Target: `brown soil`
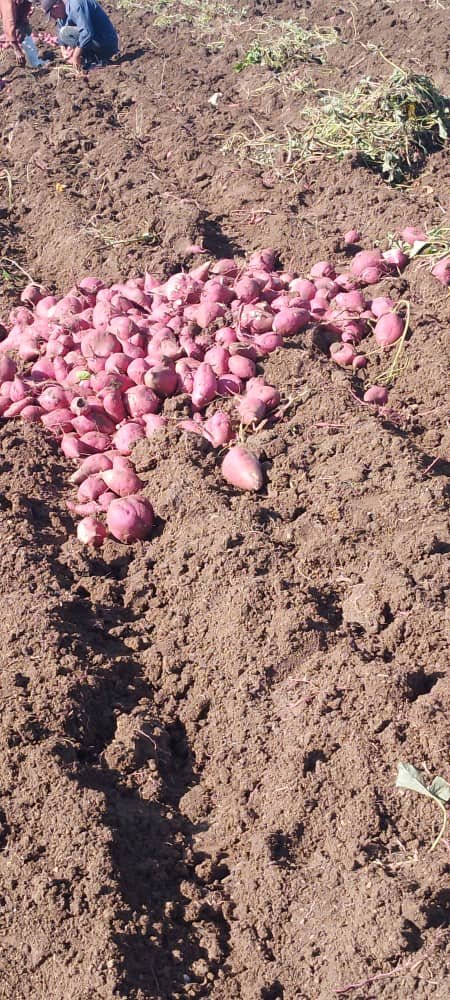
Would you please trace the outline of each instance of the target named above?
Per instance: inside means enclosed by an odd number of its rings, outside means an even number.
[[[153,541],[127,548],[110,542],[95,556],[79,547],[65,507],[67,468],[51,438],[10,422],[0,430],[1,633],[0,816],[0,997],[4,1000],[162,1000],[193,997],[215,1000],[324,1000],[343,994],[359,1000],[444,1000],[449,991],[449,842],[427,854],[439,816],[426,799],[394,789],[399,759],[448,778],[449,692],[445,653],[444,608],[448,538],[445,517],[445,337],[450,299],[428,273],[414,265],[401,278],[383,284],[413,303],[409,363],[390,397],[397,415],[383,420],[351,399],[348,380],[303,337],[265,365],[266,375],[297,399],[281,424],[254,437],[267,471],[267,490],[259,496],[239,495],[219,481],[215,456],[195,440],[140,445],[136,458],[159,518]],[[219,53],[191,40],[188,28],[161,31],[145,13],[127,18],[117,13],[124,59],[81,82],[53,67],[34,76],[3,56],[1,74],[11,85],[0,94],[2,165],[12,177],[12,205],[8,211],[5,182],[0,180],[2,253],[61,292],[88,270],[111,278],[148,269],[164,273],[186,262],[186,246],[194,239],[218,255],[275,245],[285,263],[301,268],[330,254],[342,262],[337,235],[350,225],[362,225],[367,245],[408,222],[440,224],[450,195],[448,155],[437,152],[411,187],[392,189],[355,162],[312,164],[295,184],[220,154],[221,140],[231,129],[293,121],[296,104],[276,92],[248,93],[270,74],[255,68],[237,76],[232,67],[241,50],[230,40]],[[330,5],[318,2],[276,4],[281,16],[305,9],[311,23],[334,23],[345,42],[330,49],[328,65],[307,69],[323,86],[348,86],[364,74],[383,75],[390,69],[379,55],[362,50],[360,41],[375,42],[393,60],[428,73],[448,92],[448,21],[441,5],[403,2]],[[112,225],[118,240],[151,229],[156,243],[103,248],[88,228]],[[3,288],[3,316],[15,293]],[[207,98],[219,90],[224,95],[215,110]],[[252,18],[274,5],[254,3]],[[339,989],[370,979],[347,994]]]

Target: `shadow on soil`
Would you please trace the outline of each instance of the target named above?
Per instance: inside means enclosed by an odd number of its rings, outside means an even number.
[[[111,635],[111,627],[124,627],[125,634],[131,631],[134,615],[130,610],[119,607],[93,609],[87,598],[62,607],[60,630],[87,664],[93,664],[88,673],[76,679],[71,693],[72,711],[68,725],[68,736],[77,746],[78,772],[73,776],[81,788],[91,788],[105,796],[104,821],[112,834],[112,859],[124,907],[116,915],[114,938],[122,956],[120,997],[128,997],[137,991],[156,1000],[170,1000],[190,982],[198,983],[196,997],[209,996],[210,982],[202,986],[205,970],[214,974],[228,955],[228,925],[220,910],[213,909],[203,900],[208,887],[194,869],[207,858],[195,851],[195,834],[200,830],[180,812],[180,799],[197,783],[193,760],[183,724],[175,715],[166,724],[155,710],[152,687],[145,681],[139,660],[131,656],[126,641]],[[216,941],[213,957],[200,942],[200,933],[205,929]],[[195,922],[185,916],[186,907],[194,902]],[[125,725],[123,748],[117,722]],[[191,967],[200,961],[202,970],[197,977]]]

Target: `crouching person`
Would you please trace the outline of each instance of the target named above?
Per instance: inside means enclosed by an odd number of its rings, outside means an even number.
[[[17,63],[22,66],[25,65],[25,55],[22,48],[22,43],[31,31],[28,20],[31,9],[31,3],[26,0],[0,0],[0,13],[3,25],[3,29],[7,43],[13,50]]]
[[[111,21],[97,0],[47,0],[41,0],[41,6],[43,10],[57,21],[57,29],[58,41],[62,47],[70,51],[69,59],[73,66],[79,71],[93,63],[107,62],[110,58],[118,53],[119,45],[117,33]]]

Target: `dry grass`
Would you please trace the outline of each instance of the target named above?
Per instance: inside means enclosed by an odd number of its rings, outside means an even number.
[[[122,236],[119,227],[114,225],[101,226],[93,221],[86,227],[85,232],[94,238],[99,248],[138,245],[147,245],[154,246],[158,244],[159,240],[157,234],[148,226],[146,230],[129,236]]]
[[[235,67],[238,72],[249,66],[260,65],[276,72],[280,72],[299,63],[310,62],[323,63],[326,48],[338,42],[339,36],[334,29],[319,29],[315,27],[311,29],[302,26],[298,20],[278,20],[274,18],[268,18],[253,33],[252,43],[243,57]]]
[[[259,125],[257,134],[251,137],[243,133],[234,133],[223,147],[225,151],[273,169],[316,160],[323,157],[339,160],[350,154],[356,155],[368,167],[381,173],[388,183],[404,183],[418,173],[432,150],[444,146],[450,132],[450,109],[447,101],[437,90],[429,78],[396,69],[389,78],[378,84],[365,79],[352,92],[338,93],[327,92],[318,103],[309,105],[299,112],[299,123],[289,131],[285,126],[285,135],[266,134]]]
[[[118,0],[118,7],[128,13],[135,11],[146,11],[153,15],[155,27],[164,28],[174,28],[180,25],[188,25],[197,37],[206,38],[212,48],[218,49],[222,47],[233,26],[240,24],[247,17],[247,11],[245,7],[231,0]]]

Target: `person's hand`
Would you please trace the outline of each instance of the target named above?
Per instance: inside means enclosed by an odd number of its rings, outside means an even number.
[[[13,47],[14,49],[14,53],[17,65],[24,67],[26,62],[25,55],[20,45],[16,43]]]

